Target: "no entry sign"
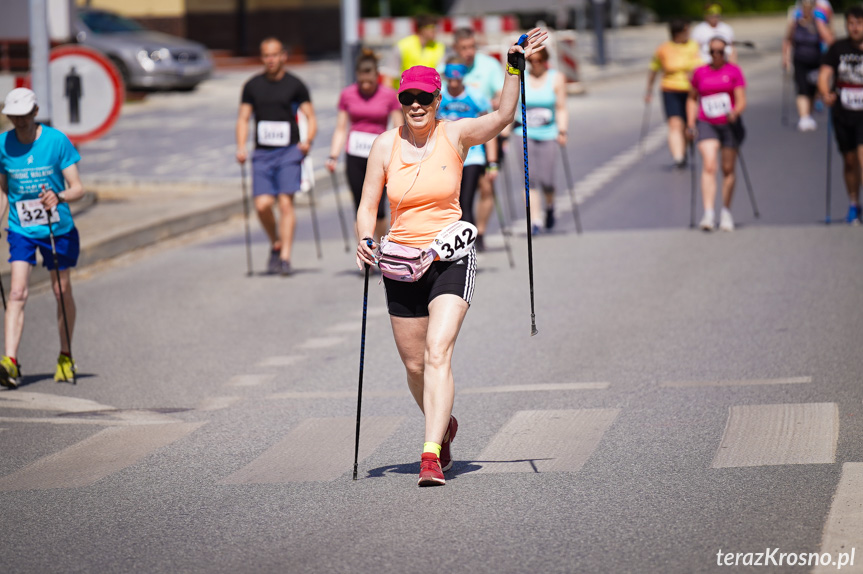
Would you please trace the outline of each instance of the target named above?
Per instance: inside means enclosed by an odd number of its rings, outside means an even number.
[[[82,46],[71,45],[54,48],[50,55],[50,64],[52,115],[52,126],[65,133],[75,145],[101,137],[111,128],[119,116],[125,95],[122,79],[113,64],[99,52]]]

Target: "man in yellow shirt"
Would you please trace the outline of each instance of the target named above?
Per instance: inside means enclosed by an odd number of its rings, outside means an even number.
[[[650,63],[645,101],[649,105],[652,99],[653,86],[658,73],[662,71],[661,87],[665,112],[668,123],[668,146],[676,166],[683,169],[686,165],[686,144],[685,137],[686,115],[686,101],[691,87],[689,79],[692,71],[702,64],[699,54],[699,45],[689,38],[689,24],[684,20],[674,20],[669,23],[671,40],[660,45]]]
[[[434,68],[440,72],[445,56],[445,47],[443,43],[436,40],[437,18],[430,15],[420,15],[415,18],[416,33],[401,39],[394,47],[388,68],[390,73],[384,75],[384,83],[398,89],[400,74],[409,68],[419,65]]]

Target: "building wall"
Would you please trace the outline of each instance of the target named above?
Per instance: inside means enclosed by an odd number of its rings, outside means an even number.
[[[313,55],[339,52],[341,44],[340,0],[245,0],[245,26],[241,28],[240,5],[243,0],[137,0],[133,3],[126,0],[89,0],[90,7],[109,10],[133,18],[149,28],[199,41],[211,49],[225,50],[240,54],[256,54],[261,40],[269,35],[279,37],[292,52]],[[75,0],[80,7],[86,4],[86,0]]]

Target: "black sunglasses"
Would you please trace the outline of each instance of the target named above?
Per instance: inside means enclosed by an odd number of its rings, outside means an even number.
[[[411,106],[416,101],[422,106],[428,106],[434,101],[435,97],[434,93],[420,92],[415,94],[405,91],[398,94],[398,99],[401,104],[405,106]]]
[[[723,49],[711,49],[710,52],[711,55],[720,54],[725,54],[725,50]]]

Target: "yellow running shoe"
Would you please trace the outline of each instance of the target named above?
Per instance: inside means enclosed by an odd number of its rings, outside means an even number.
[[[56,372],[55,371],[54,380],[58,382],[72,382],[77,369],[76,365],[73,359],[65,355],[61,354],[58,356]]]
[[[20,371],[19,366],[7,356],[3,356],[0,359],[0,385],[8,388],[15,389],[19,386]]]

